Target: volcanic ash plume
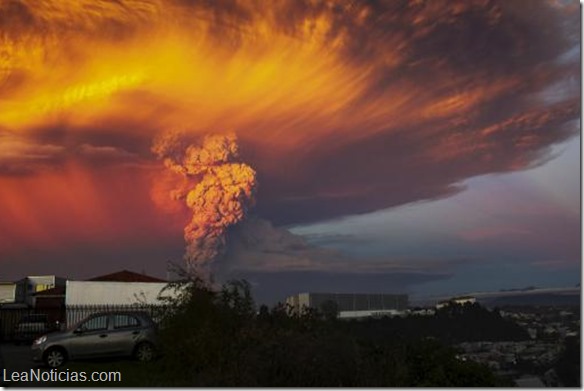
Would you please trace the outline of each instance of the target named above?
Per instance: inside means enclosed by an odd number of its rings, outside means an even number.
[[[189,209],[193,211],[193,217],[184,230],[184,236],[187,243],[185,258],[189,272],[196,270],[205,274],[209,271],[209,265],[224,253],[226,246],[226,229],[244,219],[248,209],[253,205],[256,186],[256,173],[250,166],[236,161],[238,157],[237,139],[234,134],[206,136],[200,145],[188,145],[180,133],[166,133],[155,140],[152,150],[164,163],[166,167],[186,178],[183,186],[172,193],[173,198],[184,200]]]

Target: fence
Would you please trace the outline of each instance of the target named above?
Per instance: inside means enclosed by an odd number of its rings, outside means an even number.
[[[95,313],[117,311],[127,311],[136,312],[134,311],[146,312],[155,322],[159,322],[163,313],[164,307],[165,306],[148,304],[137,304],[133,305],[70,305],[65,307],[66,319],[66,323],[67,327],[70,327],[91,315]]]
[[[0,308],[0,341],[29,341],[42,334],[55,330],[68,328],[95,313],[117,311],[139,311],[148,313],[155,322],[159,322],[164,311],[164,307],[159,305],[149,305],[140,304],[136,305],[77,305],[63,306],[59,308],[38,309],[26,308]]]

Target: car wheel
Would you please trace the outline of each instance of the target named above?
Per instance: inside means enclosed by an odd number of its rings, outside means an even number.
[[[44,361],[47,366],[51,368],[57,368],[63,365],[66,361],[66,355],[63,349],[57,348],[52,348],[46,352],[44,357]]]
[[[146,342],[142,342],[144,343],[141,343],[136,347],[134,355],[136,359],[142,362],[146,362],[151,361],[154,359],[155,353],[154,346],[150,343]]]

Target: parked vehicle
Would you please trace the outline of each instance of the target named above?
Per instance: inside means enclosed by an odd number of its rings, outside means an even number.
[[[44,335],[33,342],[32,347],[33,362],[43,362],[51,368],[59,367],[69,360],[86,359],[104,357],[117,357],[132,356],[141,361],[149,361],[155,358],[157,337],[157,327],[148,314],[143,312],[120,311],[94,314],[83,320],[67,330]]]
[[[30,314],[28,315],[24,315],[17,323],[13,332],[13,339],[15,343],[30,342],[38,337],[47,333],[53,330],[49,322],[47,314]]]

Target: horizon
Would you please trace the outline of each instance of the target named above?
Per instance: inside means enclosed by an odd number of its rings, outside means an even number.
[[[253,287],[251,291],[255,304],[259,306],[264,305],[273,306],[279,303],[285,302],[288,297],[305,293],[324,293],[341,294],[345,293],[380,294],[404,294],[408,295],[409,304],[416,303],[426,303],[465,296],[472,296],[478,299],[502,296],[519,295],[525,295],[543,293],[555,293],[569,291],[581,291],[580,281],[573,285],[553,286],[545,287],[531,286],[519,287],[515,288],[481,291],[470,291],[447,293],[443,293],[427,295],[423,294],[411,294],[407,292],[391,291],[393,290],[370,292],[372,291],[354,292],[346,290],[332,291],[315,290],[294,292],[285,297],[278,298],[274,301],[270,302],[258,302],[255,298]],[[104,274],[103,276],[126,271],[133,273],[141,274],[146,276],[159,278],[165,282],[179,281],[181,278],[170,279],[166,276],[151,275],[144,271],[139,272],[131,270],[123,269]],[[102,277],[102,275],[81,276],[76,278],[69,278],[69,276],[59,275],[53,275],[68,281],[90,281],[95,278]],[[33,275],[31,274],[12,281],[17,282],[22,279],[29,277],[36,277],[51,276],[51,274],[39,275]],[[4,278],[1,282],[8,282]],[[122,281],[111,281],[114,282],[124,282]]]
[[[247,279],[259,301],[274,302],[303,291],[400,292],[415,297],[445,296],[537,286],[544,288],[572,286],[581,282],[581,6],[576,2],[474,1],[323,3],[289,0],[263,6],[254,2],[118,1],[27,1],[0,3],[5,35],[0,38],[0,101],[0,282],[40,273],[86,278],[126,269],[166,278],[168,261],[220,280]]]

